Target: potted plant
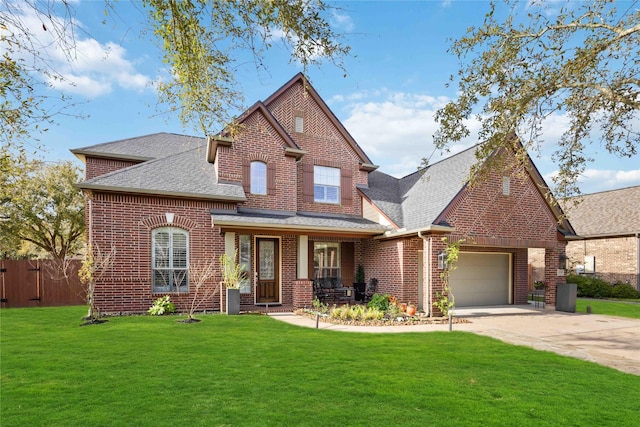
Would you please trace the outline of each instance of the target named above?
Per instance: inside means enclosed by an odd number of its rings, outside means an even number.
[[[364,267],[360,264],[358,264],[355,276],[355,281],[353,284],[355,291],[355,301],[364,301],[365,287],[366,289],[365,276]]]
[[[240,287],[242,280],[243,272],[240,264],[235,261],[237,256],[237,250],[231,258],[226,252],[220,258],[222,277],[222,283],[226,289],[226,311],[228,315],[235,315],[240,313]]]
[[[407,315],[412,316],[416,314],[416,306],[410,303],[409,303],[406,308],[406,311]]]
[[[546,288],[545,283],[541,281],[535,281],[534,284],[534,288],[537,290],[542,290]]]

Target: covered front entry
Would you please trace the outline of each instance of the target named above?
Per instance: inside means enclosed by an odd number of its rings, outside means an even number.
[[[278,238],[256,237],[256,261],[257,265],[256,274],[256,303],[263,303],[280,302],[280,241]]]
[[[486,306],[495,305],[505,305],[511,303],[511,254],[505,253],[460,252],[455,270],[450,273],[450,286],[455,298],[456,307]]]

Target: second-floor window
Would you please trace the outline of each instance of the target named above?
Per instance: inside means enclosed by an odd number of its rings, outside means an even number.
[[[253,194],[258,194],[267,195],[267,166],[265,163],[258,161],[252,161],[250,168],[250,192]]]
[[[314,201],[316,202],[338,204],[340,203],[340,197],[341,193],[340,188],[340,183],[341,179],[340,174],[340,169],[336,168],[316,165],[314,168]]]

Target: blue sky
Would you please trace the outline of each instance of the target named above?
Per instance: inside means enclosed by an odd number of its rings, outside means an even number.
[[[353,57],[346,59],[347,76],[331,64],[310,68],[308,75],[315,88],[380,170],[399,177],[414,172],[422,157],[431,157],[432,163],[441,158],[442,154],[434,150],[431,137],[435,129],[433,112],[455,95],[455,86],[446,88],[449,76],[457,72],[457,58],[447,53],[448,39],[461,37],[469,26],[481,24],[488,7],[488,1],[379,1],[335,2],[331,21],[337,31],[347,34],[345,40],[352,48]],[[58,124],[39,138],[48,150],[48,160],[74,159],[68,149],[158,132],[195,134],[191,129],[183,129],[177,118],[157,113],[155,106],[157,97],[151,83],[166,72],[152,38],[140,34],[146,17],[140,3],[121,0],[112,14],[105,18],[103,1],[72,2],[75,18],[84,31],[77,34],[78,58],[72,65],[59,65],[77,86],[66,88],[80,104],[74,111],[89,117],[58,116]],[[289,62],[288,52],[278,43],[269,51],[266,62],[268,71],[257,71],[250,60],[239,67],[237,77],[242,83],[246,106],[265,99],[302,69],[298,64]],[[580,184],[584,194],[640,184],[640,158],[624,159],[610,155],[596,143],[590,147],[596,162],[590,164]],[[566,118],[555,116],[545,128],[544,142],[540,156],[533,154],[534,161],[549,184],[556,167],[549,159]],[[478,142],[472,137],[451,148],[454,153]],[[57,57],[54,51],[51,56],[55,62]]]

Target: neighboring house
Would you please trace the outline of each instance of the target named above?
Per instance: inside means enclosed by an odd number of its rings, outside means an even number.
[[[629,283],[640,290],[640,185],[621,189],[589,194],[565,200],[562,204],[566,214],[577,232],[584,240],[568,243],[567,253],[572,269],[580,274],[593,275],[612,283],[618,282]]]
[[[543,194],[546,185],[532,163],[524,175],[490,172],[485,180],[472,187],[465,184],[470,167],[477,161],[471,148],[399,180],[379,171],[301,73],[264,101],[256,103],[238,119],[240,132],[233,136],[224,132],[208,139],[161,133],[71,150],[86,163],[87,180],[80,185],[87,195],[87,224],[93,246],[117,249],[115,265],[97,283],[94,298],[101,312],[138,312],[146,310],[158,296],[169,294],[181,310],[187,308],[194,291],[190,276],[197,261],[218,260],[221,253],[237,254],[249,277],[241,289],[241,303],[246,311],[265,305],[281,305],[281,310],[312,305],[314,279],[331,278],[350,286],[357,266],[363,264],[367,280],[378,278],[378,292],[388,293],[430,312],[436,294],[442,291],[442,266],[438,261],[445,248],[444,236],[455,242],[464,239],[461,256],[450,280],[458,306],[521,304],[527,303],[527,251],[529,247],[545,248],[547,292],[547,303],[555,302],[555,284],[565,282],[558,270],[558,260],[564,257],[567,239],[575,234],[560,209],[547,203]],[[223,298],[213,298],[203,309],[223,309]]]

